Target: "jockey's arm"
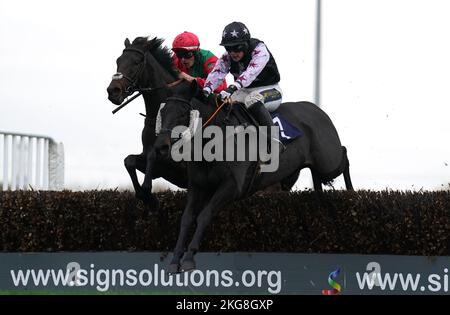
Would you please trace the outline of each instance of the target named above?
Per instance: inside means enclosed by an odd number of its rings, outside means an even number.
[[[230,70],[230,61],[228,53],[225,52],[220,59],[218,59],[214,67],[210,73],[209,73],[205,83],[203,89],[209,93],[216,90],[224,81],[226,76]]]
[[[235,84],[238,89],[249,86],[257,77],[262,71],[265,67],[270,59],[270,55],[264,43],[259,43],[251,53],[252,58],[249,63],[246,69],[239,77],[235,82]]]

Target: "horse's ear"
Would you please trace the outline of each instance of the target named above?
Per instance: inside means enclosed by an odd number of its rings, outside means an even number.
[[[125,47],[128,48],[131,44],[129,39],[127,37],[124,42]]]

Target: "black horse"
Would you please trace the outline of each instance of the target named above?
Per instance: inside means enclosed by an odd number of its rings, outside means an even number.
[[[169,269],[171,273],[190,270],[195,268],[194,255],[198,250],[204,231],[217,211],[225,205],[248,196],[259,190],[286,179],[290,181],[293,175],[296,179],[300,170],[304,168],[310,168],[312,172],[315,190],[321,191],[322,183],[326,183],[343,173],[347,190],[353,189],[349,172],[349,163],[345,147],[342,146],[336,130],[332,122],[325,112],[315,105],[308,102],[297,102],[293,103],[283,103],[277,110],[296,127],[304,132],[303,136],[291,142],[279,157],[279,168],[274,172],[257,173],[258,162],[252,161],[188,161],[189,188],[187,204],[183,213],[180,230],[177,242]],[[173,129],[177,126],[189,124],[189,112],[193,110],[199,110],[199,116],[205,120],[212,116],[216,110],[215,101],[211,97],[205,101],[195,81],[190,87],[184,85],[174,88],[174,95],[166,99],[166,106],[161,109],[161,131],[155,143],[155,150],[158,155],[167,155],[171,150],[171,146],[174,141],[171,137]],[[238,119],[239,115],[230,115],[230,111],[224,110],[217,114],[211,123],[225,129],[225,125],[237,126],[242,124],[242,120]],[[194,214],[198,212],[196,230],[186,252],[185,247],[189,229],[194,221]]]
[[[125,47],[122,54],[117,60],[117,71],[107,89],[109,100],[116,105],[120,105],[129,96],[137,91],[142,93],[145,103],[146,114],[145,123],[142,133],[143,150],[141,154],[129,155],[124,160],[125,166],[131,178],[137,198],[143,201],[147,208],[154,211],[158,208],[158,200],[151,194],[152,186],[152,179],[161,177],[181,188],[187,188],[188,181],[186,163],[182,162],[176,163],[171,160],[156,160],[154,154],[153,145],[156,139],[155,132],[155,122],[160,104],[166,99],[171,84],[178,83],[178,74],[173,70],[171,53],[167,48],[162,46],[163,39],[157,38],[150,39],[143,37],[138,37],[132,43],[126,38]],[[136,169],[145,174],[145,178],[141,186],[137,178]],[[181,85],[189,83],[182,81]]]
[[[132,43],[126,38],[125,47],[122,54],[117,60],[117,71],[107,89],[109,100],[116,105],[121,105],[125,99],[136,91],[142,93],[145,102],[146,114],[145,124],[142,133],[143,152],[139,154],[129,155],[124,160],[125,166],[131,178],[137,198],[143,201],[147,209],[154,211],[158,210],[158,199],[151,193],[152,187],[152,180],[161,177],[181,188],[187,188],[188,184],[187,167],[185,162],[176,163],[170,160],[162,160],[156,158],[152,149],[156,139],[155,130],[156,118],[160,105],[171,91],[170,86],[174,84],[187,85],[186,81],[178,82],[178,74],[173,68],[171,53],[167,48],[162,46],[163,39],[155,38],[138,37]],[[281,188],[288,191],[291,189],[298,177],[298,173],[289,181],[283,181]],[[136,170],[140,171],[146,175],[141,186],[138,180]]]

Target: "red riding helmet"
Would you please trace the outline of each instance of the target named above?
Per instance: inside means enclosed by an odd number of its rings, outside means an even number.
[[[176,36],[173,42],[172,49],[173,50],[181,50],[194,51],[198,51],[200,48],[200,43],[198,37],[194,34],[186,31]]]

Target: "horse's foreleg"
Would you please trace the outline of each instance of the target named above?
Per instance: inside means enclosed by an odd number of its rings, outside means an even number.
[[[143,154],[139,154],[141,155],[128,155],[124,160],[124,164],[130,176],[135,191],[136,197],[137,198],[142,200],[143,196],[143,191],[141,186],[139,183],[137,175],[136,170],[139,170],[144,173],[145,171],[145,159]]]
[[[152,173],[156,158],[154,150],[152,150],[146,154],[145,159],[146,163],[144,180],[142,186],[142,191],[144,195],[143,200],[146,206],[150,208],[149,210],[154,212],[158,210],[159,206],[159,202],[157,198],[152,194],[152,179],[153,181]]]
[[[182,216],[180,225],[180,229],[177,242],[174,250],[173,257],[169,266],[169,273],[175,273],[180,272],[180,261],[182,257],[185,250],[185,246],[189,230],[193,224],[195,215],[194,210],[199,209],[204,206],[205,198],[206,197],[203,191],[199,189],[193,189],[188,192],[188,198],[187,203]]]
[[[154,150],[151,150],[151,151],[147,153],[145,157],[146,161],[145,175],[144,180],[142,186],[146,193],[151,193],[152,185],[152,171],[155,160],[155,155]]]
[[[222,207],[235,200],[238,195],[235,182],[231,179],[221,185],[219,188],[213,195],[203,210],[201,210],[197,218],[197,226],[191,242],[181,264],[181,270],[184,271],[195,269],[195,265],[194,256],[198,249],[206,228],[210,225],[211,220]]]

